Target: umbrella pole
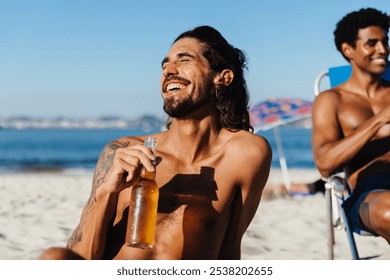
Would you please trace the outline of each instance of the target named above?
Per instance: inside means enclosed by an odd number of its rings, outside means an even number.
[[[278,152],[280,165],[281,166],[282,174],[285,186],[287,190],[287,191],[291,190],[291,184],[289,176],[288,171],[286,160],[284,154],[282,145],[279,132],[279,128],[277,127],[273,128],[273,129]]]

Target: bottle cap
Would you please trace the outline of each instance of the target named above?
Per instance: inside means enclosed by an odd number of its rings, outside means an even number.
[[[145,140],[145,141],[144,145],[153,149],[155,149],[157,145],[157,138],[153,137],[147,137]]]

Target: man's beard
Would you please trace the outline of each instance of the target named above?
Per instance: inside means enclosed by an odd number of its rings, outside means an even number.
[[[195,100],[195,101],[189,98],[187,99],[176,102],[173,101],[173,97],[166,100],[163,108],[166,113],[171,117],[176,118],[180,118],[184,117],[197,110],[211,101],[211,95],[207,95],[201,99]]]
[[[169,98],[165,100],[163,108],[168,115],[173,118],[181,118],[186,116],[192,113],[213,100],[214,96],[212,93],[212,85],[210,84],[205,86],[205,90],[203,91],[203,95],[197,97],[197,99],[193,100],[189,97],[182,99],[178,101],[174,101],[174,97]]]

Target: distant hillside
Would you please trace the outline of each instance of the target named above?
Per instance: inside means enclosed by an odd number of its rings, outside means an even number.
[[[165,121],[155,116],[149,115],[145,115],[138,118],[129,120],[118,117],[105,117],[94,119],[77,119],[64,117],[51,119],[41,118],[20,117],[4,118],[0,118],[0,128],[6,128],[23,129],[34,128],[38,129],[47,128],[76,129],[74,128],[87,129],[105,129],[109,128],[124,129],[141,129],[146,131],[151,130],[159,130],[165,125]]]

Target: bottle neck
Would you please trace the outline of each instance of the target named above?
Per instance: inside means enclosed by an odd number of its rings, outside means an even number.
[[[147,170],[143,167],[142,168],[140,173],[140,177],[143,179],[151,181],[155,180],[156,172],[151,172]]]

